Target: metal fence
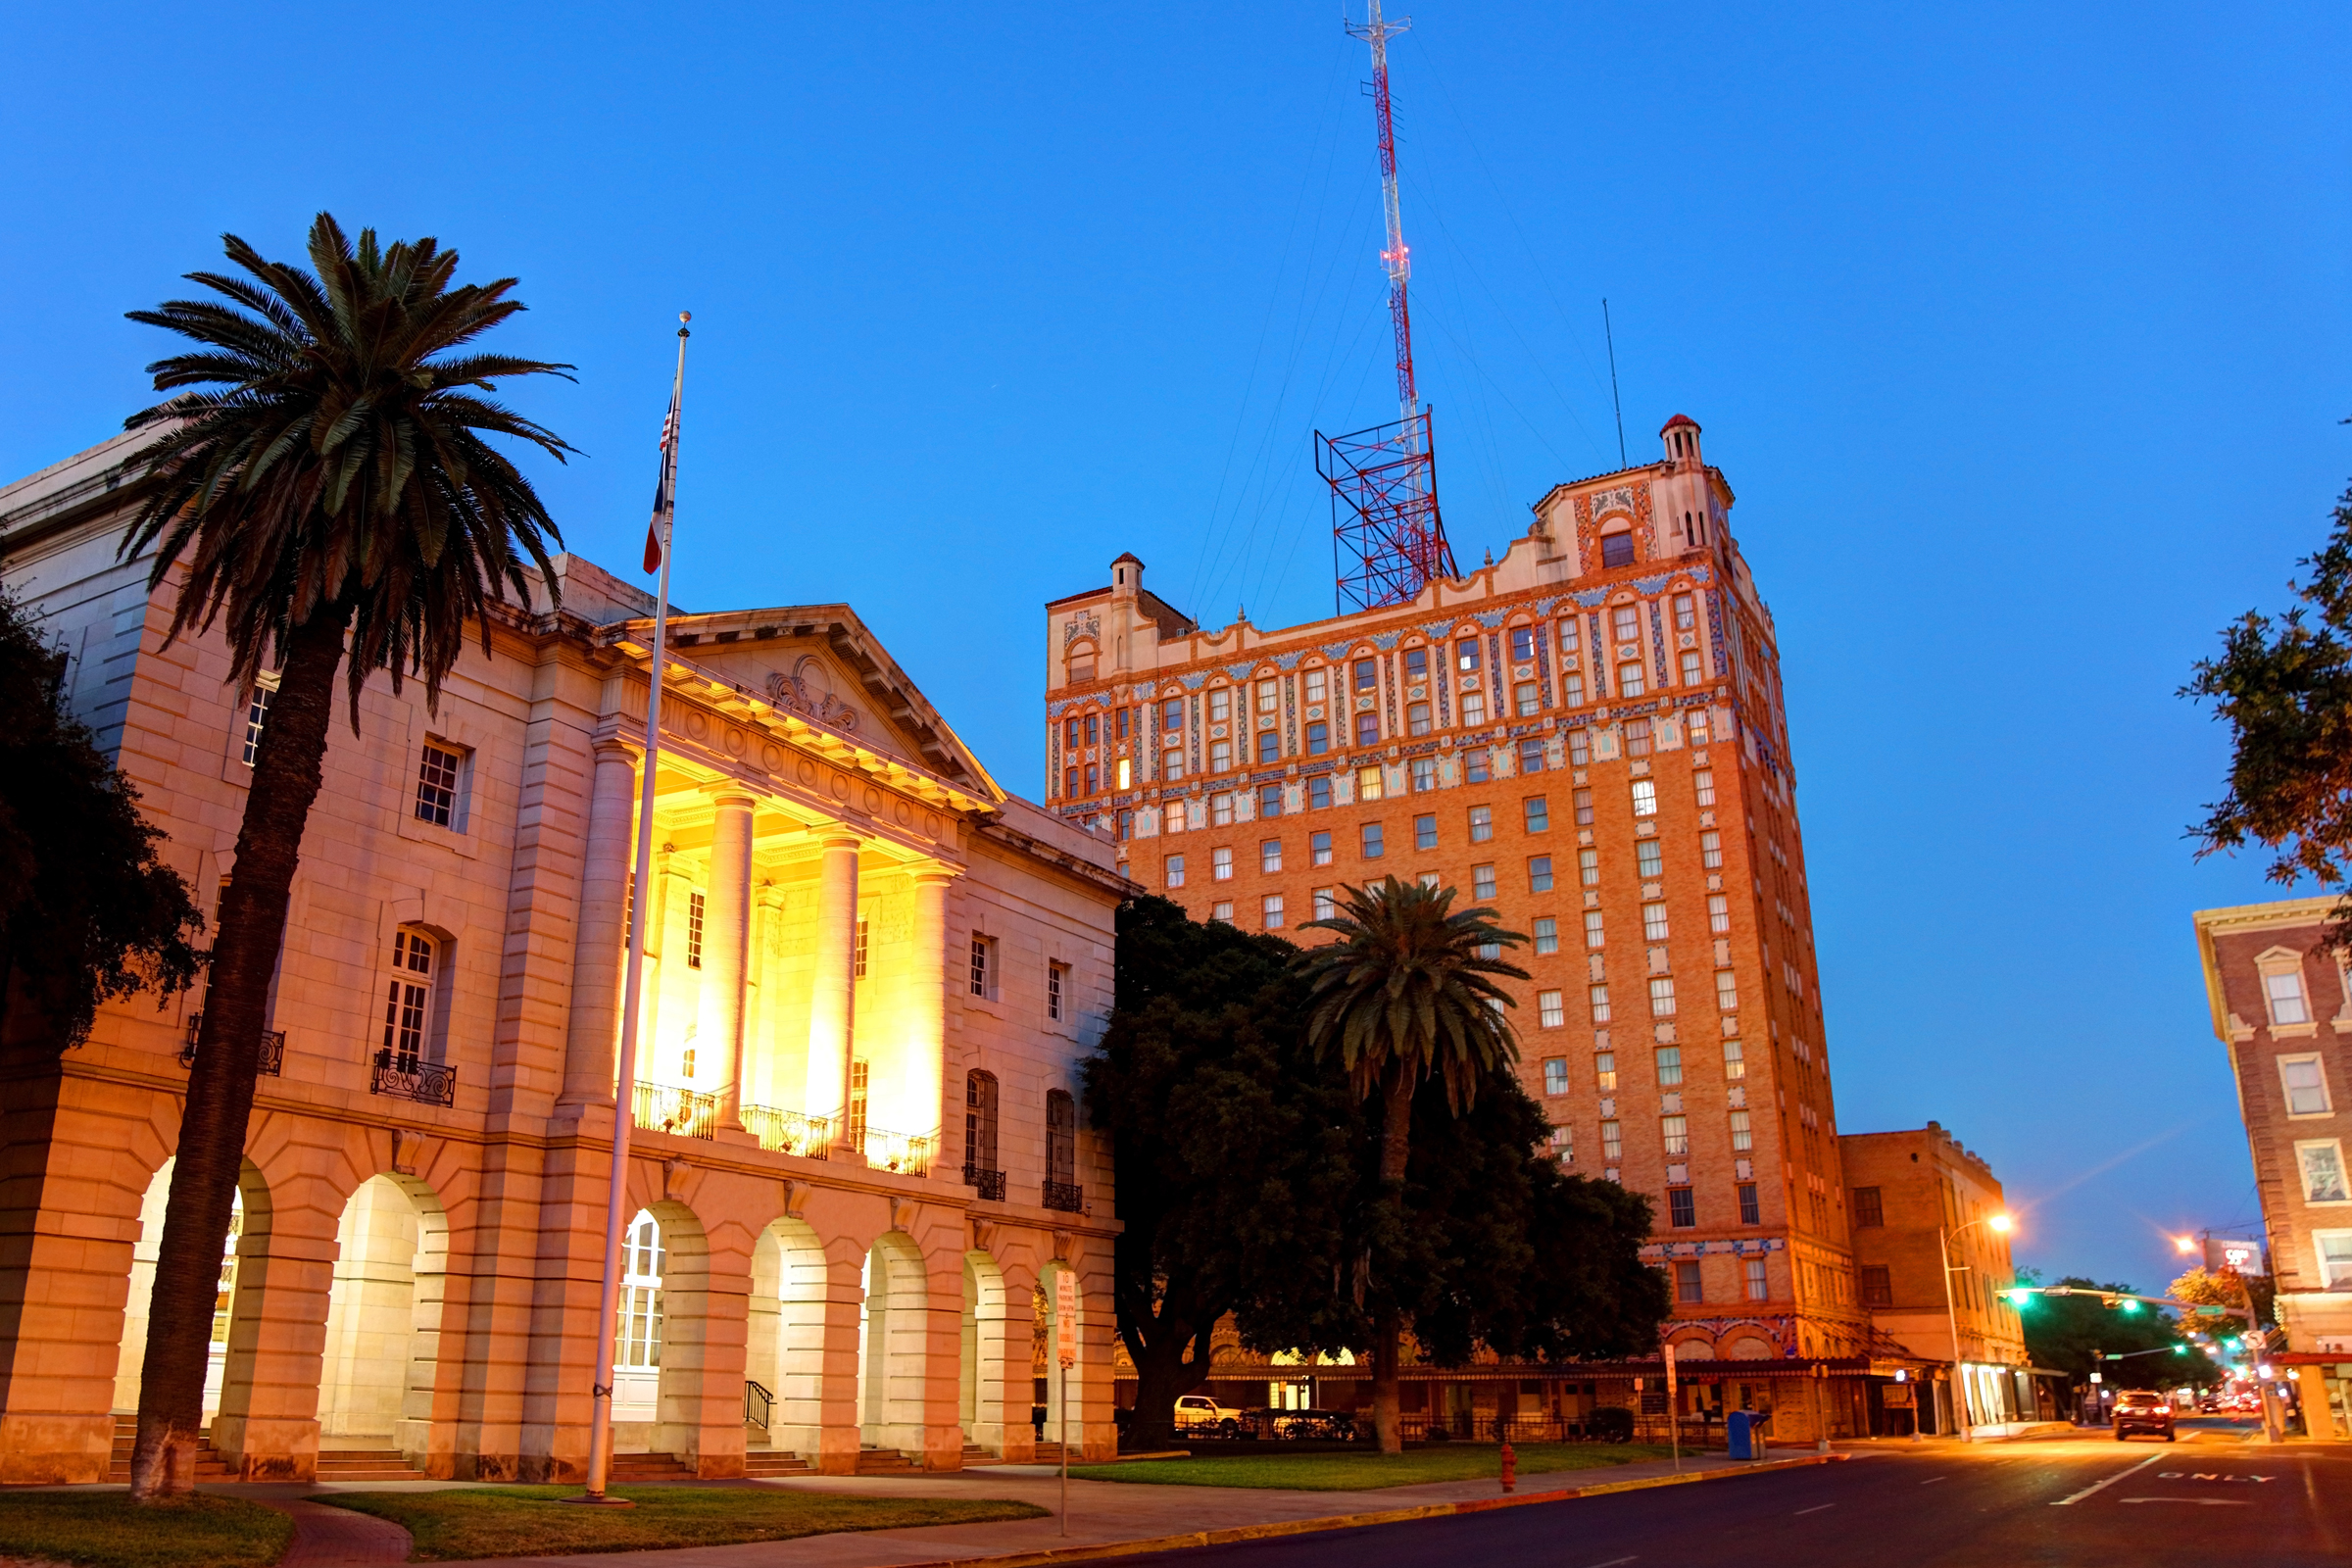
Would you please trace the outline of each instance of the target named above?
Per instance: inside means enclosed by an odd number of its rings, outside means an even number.
[[[634,1093],[634,1121],[642,1129],[703,1139],[713,1138],[718,1105],[718,1097],[661,1085],[638,1083]]]
[[[922,1175],[928,1173],[936,1152],[936,1140],[932,1137],[904,1134],[868,1125],[864,1130],[863,1151],[868,1166],[905,1174]]]
[[[830,1117],[814,1116],[762,1105],[746,1105],[742,1107],[743,1125],[757,1138],[763,1149],[817,1159],[829,1159],[833,1136],[833,1121]]]

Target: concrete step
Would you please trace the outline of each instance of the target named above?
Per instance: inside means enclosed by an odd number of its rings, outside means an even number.
[[[659,1453],[616,1453],[612,1456],[611,1478],[613,1482],[637,1484],[690,1480],[695,1479],[695,1472],[682,1464],[674,1455]]]
[[[797,1453],[786,1450],[762,1449],[750,1449],[746,1455],[746,1475],[752,1477],[765,1477],[812,1473],[810,1465]]]
[[[922,1470],[919,1461],[899,1450],[865,1447],[859,1452],[856,1474],[863,1476],[919,1474]]]
[[[320,1481],[426,1480],[424,1473],[411,1466],[400,1449],[326,1449],[318,1452],[316,1476]]]

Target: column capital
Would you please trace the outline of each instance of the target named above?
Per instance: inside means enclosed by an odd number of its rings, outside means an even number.
[[[727,780],[704,786],[703,793],[720,808],[737,807],[747,809],[755,809],[759,803],[759,795],[748,786],[734,780]]]
[[[641,748],[616,735],[603,735],[592,741],[592,753],[599,761],[625,761],[634,767],[639,758]]]
[[[838,823],[812,827],[808,830],[822,849],[862,851],[870,841],[870,837],[846,825]]]
[[[925,862],[913,868],[910,874],[917,886],[932,885],[947,885],[966,874],[964,867],[934,860]]]

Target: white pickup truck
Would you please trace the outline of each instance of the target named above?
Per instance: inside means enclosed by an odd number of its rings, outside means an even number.
[[[1242,1434],[1244,1412],[1237,1408],[1222,1406],[1211,1396],[1200,1395],[1181,1396],[1175,1402],[1174,1425],[1178,1431],[1212,1431],[1227,1438]]]

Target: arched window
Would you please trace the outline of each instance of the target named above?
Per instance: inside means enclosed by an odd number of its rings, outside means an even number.
[[[1047,1093],[1047,1153],[1043,1207],[1077,1212],[1083,1207],[1083,1195],[1076,1181],[1075,1164],[1076,1119],[1074,1099],[1068,1092],[1056,1089]]]
[[[1082,641],[1071,646],[1067,653],[1067,680],[1072,683],[1092,682],[1097,676],[1097,649],[1093,643]]]
[[[434,1008],[440,945],[427,933],[404,926],[396,932],[392,949],[384,1030],[379,1059],[402,1073],[416,1073],[421,1060],[437,1058]]]
[[[665,1254],[660,1222],[648,1211],[639,1209],[623,1239],[621,1291],[614,1329],[613,1419],[618,1420],[652,1420],[658,1410],[663,1328],[663,1278]]]
[[[1004,1198],[1004,1180],[998,1159],[999,1085],[993,1074],[975,1069],[967,1075],[963,1180],[966,1185],[980,1189],[982,1198]]]

